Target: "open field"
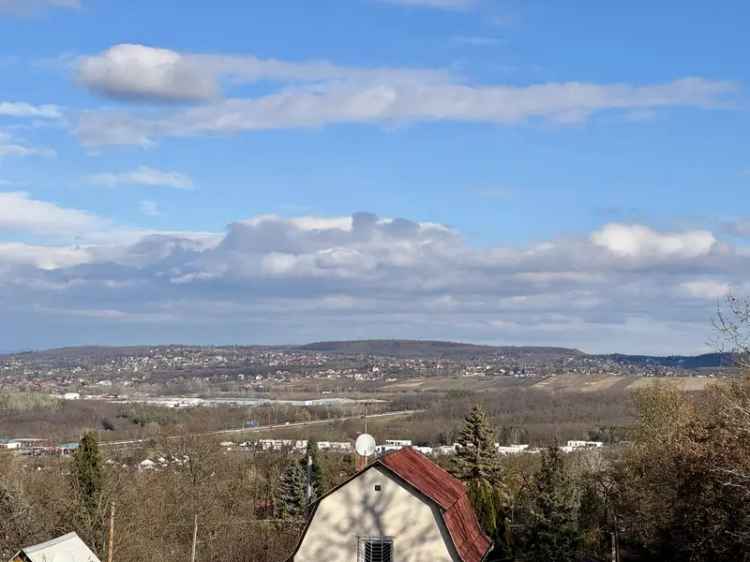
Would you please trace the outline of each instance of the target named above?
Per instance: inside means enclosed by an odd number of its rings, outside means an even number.
[[[660,384],[672,385],[686,391],[698,391],[703,390],[716,379],[708,377],[647,377],[615,376],[595,376],[587,377],[571,375],[560,375],[558,376],[548,377],[532,384],[532,388],[566,392],[596,392],[616,389],[633,390],[644,388]]]
[[[632,390],[659,384],[675,385],[681,389],[689,391],[702,390],[715,379],[711,377],[648,377],[604,375],[554,375],[545,377],[514,378],[508,377],[466,377],[462,376],[417,378],[401,382],[386,383],[377,390],[386,394],[398,394],[407,392],[426,391],[446,392],[451,391],[500,391],[508,389],[525,387],[544,390],[576,393],[605,391],[611,389]]]
[[[626,428],[635,422],[632,401],[633,391],[659,384],[675,385],[683,390],[700,392],[715,379],[704,377],[650,377],[558,375],[541,378],[485,377],[451,376],[420,378],[382,384],[360,384],[355,390],[339,396],[357,400],[378,400],[368,408],[371,414],[393,411],[420,410],[425,412],[402,418],[372,422],[372,431],[382,438],[404,438],[427,444],[452,442],[464,417],[474,403],[483,403],[492,416],[497,429],[507,437],[543,444],[555,439],[582,439],[597,435],[605,428]],[[354,403],[323,406],[300,406],[277,403],[251,406],[222,406],[177,408],[135,403],[126,404],[99,400],[41,400],[27,396],[0,409],[0,437],[41,437],[60,442],[77,440],[84,431],[97,431],[103,441],[148,440],[173,434],[236,431],[252,419],[259,426],[275,426],[274,431],[292,437],[343,440],[353,439],[361,429],[362,405]],[[294,385],[277,385],[262,398],[280,400],[321,398],[320,394],[302,392]],[[308,422],[343,418],[339,422],[307,427]],[[258,396],[249,394],[241,397],[250,399]],[[288,421],[293,427],[283,427]]]

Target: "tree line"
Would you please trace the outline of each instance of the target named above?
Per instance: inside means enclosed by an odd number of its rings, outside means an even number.
[[[739,379],[712,384],[704,394],[687,394],[665,384],[637,392],[638,421],[627,445],[564,455],[553,442],[539,454],[499,457],[494,446],[497,430],[480,404],[469,413],[458,438],[458,454],[439,460],[466,484],[482,526],[495,544],[489,560],[529,562],[556,561],[750,561],[750,380]],[[159,449],[169,462],[167,469],[143,472],[122,466],[116,458],[104,461],[93,434],[86,434],[72,459],[22,461],[7,455],[0,463],[0,559],[8,559],[17,548],[74,530],[102,556],[106,557],[108,520],[112,503],[117,503],[114,544],[117,562],[188,559],[196,517],[198,522],[198,559],[282,561],[290,553],[312,503],[355,471],[349,455],[323,454],[310,439],[307,454],[301,457],[282,452],[225,453],[214,441],[187,436],[166,442]]]
[[[631,561],[750,561],[750,378],[714,384],[699,399],[669,386],[658,386],[638,392],[639,421],[632,444],[603,452],[595,450],[563,455],[554,443],[529,463],[505,463],[494,451],[494,434],[483,409],[478,405],[468,417],[459,441],[460,449],[448,468],[466,483],[481,524],[495,544],[490,560],[535,562],[600,560]]]

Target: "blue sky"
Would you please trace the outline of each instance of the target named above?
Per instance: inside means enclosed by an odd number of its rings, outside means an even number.
[[[712,8],[697,2],[562,3],[479,0],[347,0],[207,3],[170,1],[0,0],[0,310],[13,326],[0,350],[92,343],[278,343],[354,337],[425,337],[512,344],[567,345],[591,351],[698,352],[708,349],[712,311],[725,295],[747,293],[750,165],[748,130],[746,2],[726,2]]]

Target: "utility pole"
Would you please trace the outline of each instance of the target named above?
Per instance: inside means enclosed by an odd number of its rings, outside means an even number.
[[[367,412],[368,402],[365,401],[364,404],[364,417],[363,415],[364,421],[364,433],[367,433],[367,418],[368,410]]]
[[[307,458],[307,499],[308,507],[311,503],[313,494],[312,477],[312,470],[313,464],[312,455],[308,453]]]
[[[109,530],[108,545],[107,558],[108,562],[113,562],[113,555],[114,533],[114,528],[115,506],[115,501],[112,501],[111,504],[110,515]]]
[[[197,537],[198,527],[198,515],[197,512],[194,516],[194,527],[193,534],[192,551],[191,562],[195,562],[196,556]]]

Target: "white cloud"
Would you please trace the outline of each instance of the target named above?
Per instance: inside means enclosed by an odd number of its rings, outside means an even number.
[[[610,224],[592,234],[591,238],[594,244],[605,248],[616,256],[629,259],[693,259],[708,255],[717,245],[717,240],[711,232],[703,230],[688,231],[677,233],[662,233],[642,225]]]
[[[89,111],[83,113],[77,131],[85,144],[152,144],[161,136],[185,136],[285,128],[315,127],[338,123],[380,123],[426,121],[460,121],[511,124],[537,119],[566,123],[580,122],[599,112],[617,110],[627,115],[678,106],[704,108],[721,107],[737,87],[733,83],[690,77],[659,84],[558,82],[523,86],[488,84],[469,84],[448,72],[430,69],[345,67],[322,61],[286,61],[258,58],[251,55],[210,55],[180,52],[135,44],[118,44],[99,54],[80,58],[77,63],[78,78],[92,91],[115,98],[140,100],[145,102],[190,101],[197,104],[173,111],[162,104],[149,111]],[[253,98],[225,98],[222,90],[237,84],[262,81],[275,83],[270,93]]]
[[[332,81],[306,87],[294,86],[262,97],[246,99],[229,99],[160,115],[95,112],[83,114],[77,132],[85,144],[148,144],[163,136],[187,136],[287,128],[316,127],[339,123],[388,123],[429,121],[478,122],[506,125],[537,119],[568,123],[579,122],[598,112],[685,106],[706,108],[720,105],[724,96],[734,90],[733,84],[694,78],[689,78],[662,84],[649,85],[570,83],[550,83],[528,86],[473,86],[441,81]]]
[[[89,262],[92,258],[91,254],[85,249],[77,247],[61,247],[34,245],[22,243],[0,243],[0,267],[10,265],[30,265],[45,270],[51,270],[66,267],[70,267]]]
[[[259,215],[240,223],[256,227],[265,224],[290,224],[302,230],[330,230],[335,229],[347,231],[351,231],[353,222],[352,217],[325,217],[309,216],[295,217],[287,219],[281,217],[277,215]]]
[[[111,320],[113,333],[122,336],[117,318],[132,318],[136,331],[143,327],[139,319],[156,319],[161,331],[154,336],[170,339],[185,333],[193,342],[257,330],[269,341],[295,341],[336,337],[426,337],[525,344],[553,344],[622,351],[644,351],[658,347],[672,351],[702,350],[716,299],[743,285],[750,267],[750,254],[720,241],[708,230],[658,231],[642,224],[606,224],[588,236],[548,240],[525,247],[477,247],[466,242],[459,231],[439,224],[360,213],[350,216],[257,216],[230,224],[225,234],[152,231],[126,228],[85,212],[33,199],[25,193],[1,193],[0,198],[0,230],[12,232],[10,240],[0,242],[0,311],[6,318],[10,306],[37,315],[35,325],[44,327],[47,312],[88,311],[84,326],[104,335]],[[50,245],[17,240],[49,232]],[[81,239],[77,246],[69,242],[74,234]]]
[[[133,98],[152,97],[169,100],[192,100],[207,99],[217,95],[218,87],[213,78],[203,73],[177,52],[169,50],[130,44],[115,45],[101,55],[83,58],[78,69],[80,79],[92,90],[115,97]]]
[[[99,54],[80,58],[77,65],[78,79],[94,92],[114,98],[159,101],[205,101],[220,97],[222,80],[235,84],[268,80],[279,82],[312,82],[346,80],[381,80],[396,81],[413,80],[428,81],[446,77],[442,72],[413,69],[366,69],[337,66],[327,62],[310,61],[306,62],[289,62],[272,59],[262,59],[249,55],[210,55],[180,52],[136,44],[118,44]]]
[[[62,111],[58,106],[49,104],[43,105],[34,105],[23,102],[18,102],[0,101],[0,116],[25,118],[50,119],[58,119],[62,118]]]
[[[687,281],[680,284],[680,289],[690,297],[715,301],[723,298],[731,294],[732,288],[729,283],[721,281],[707,279],[701,280]]]
[[[33,199],[25,192],[0,192],[0,231],[48,235],[52,234],[72,237],[82,233],[106,227],[108,222],[88,212],[75,209],[65,208],[49,202]]]
[[[10,136],[9,134],[0,131],[0,158],[5,156],[18,157],[40,156],[43,157],[53,157],[57,154],[53,149],[42,147],[35,147],[24,144]]]
[[[188,175],[173,171],[165,171],[145,166],[141,166],[136,169],[129,172],[119,173],[104,173],[94,174],[87,177],[87,181],[92,184],[110,188],[122,185],[140,185],[154,187],[167,187],[177,189],[189,190],[193,188],[193,181]]]

